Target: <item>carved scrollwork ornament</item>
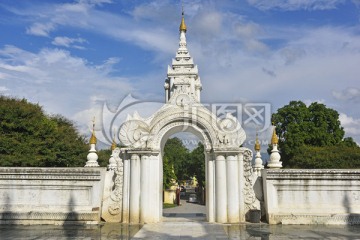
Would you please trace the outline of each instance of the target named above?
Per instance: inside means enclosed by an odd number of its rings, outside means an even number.
[[[138,120],[129,120],[124,123],[121,127],[119,133],[119,137],[122,143],[126,146],[131,146],[135,148],[144,147],[146,147],[146,143],[149,137],[149,129],[148,125],[144,121]]]
[[[121,208],[119,204],[117,203],[113,203],[113,204],[109,206],[108,210],[111,215],[117,215],[121,213]]]
[[[244,180],[245,184],[243,191],[245,199],[244,199],[246,210],[255,209],[258,208],[255,206],[256,198],[253,188],[253,182],[252,180],[253,170],[251,162],[253,154],[251,150],[250,149],[246,149],[242,148],[244,149],[243,157],[244,156],[243,160],[244,172]]]

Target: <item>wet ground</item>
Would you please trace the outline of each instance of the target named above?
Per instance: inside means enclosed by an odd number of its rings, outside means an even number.
[[[50,225],[15,226],[9,225],[0,225],[0,239],[30,239],[112,239],[259,239],[263,240],[272,239],[360,239],[360,226],[342,226],[290,225],[270,225],[262,223],[258,224],[225,225],[217,224],[210,224],[205,222],[193,221],[186,222],[165,222],[156,224],[136,225],[114,224],[89,225],[85,226],[73,225],[58,226]]]
[[[360,225],[355,226],[341,225],[269,225],[265,223],[254,223],[227,225],[228,224],[213,224],[205,222],[206,216],[205,206],[199,204],[186,202],[182,199],[181,206],[163,210],[163,222],[154,224],[138,225],[131,225],[115,223],[104,223],[97,225],[75,225],[69,224],[60,226],[50,225],[33,225],[29,226],[13,225],[0,225],[0,240],[18,240],[62,239],[95,239],[165,239],[169,240],[176,239],[211,239],[215,240],[222,239],[257,239],[261,240],[302,239],[360,239]]]

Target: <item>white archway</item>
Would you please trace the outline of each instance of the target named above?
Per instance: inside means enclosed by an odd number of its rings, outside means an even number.
[[[252,154],[250,150],[238,147],[245,141],[245,133],[236,119],[230,115],[223,119],[219,119],[207,109],[199,104],[185,106],[167,103],[161,109],[148,119],[143,119],[137,115],[128,119],[122,126],[120,130],[120,141],[128,146],[122,150],[124,162],[123,222],[138,223],[148,223],[161,221],[162,213],[162,149],[168,137],[178,132],[189,131],[203,140],[205,149],[207,202],[207,218],[209,222],[230,223],[236,223],[245,221],[246,205],[244,188],[245,184],[244,159],[251,162]]]
[[[162,212],[162,150],[164,142],[173,132],[190,131],[204,140],[206,169],[207,207],[207,217],[209,222],[230,223],[236,223],[245,221],[245,213],[252,208],[255,201],[255,197],[252,187],[251,178],[252,170],[251,166],[252,150],[238,147],[245,141],[246,135],[237,119],[229,113],[219,118],[200,103],[200,94],[202,87],[197,67],[194,63],[187,48],[186,37],[186,27],[183,15],[180,27],[180,36],[179,47],[173,60],[172,65],[168,67],[167,78],[165,82],[165,103],[162,108],[147,119],[143,119],[137,114],[130,116],[120,129],[119,134],[120,142],[127,147],[122,149],[123,167],[119,171],[124,173],[115,179],[120,183],[116,185],[119,192],[115,199],[122,203],[122,207],[110,201],[110,206],[117,210],[113,214],[122,214],[122,222],[139,223],[161,222]]]

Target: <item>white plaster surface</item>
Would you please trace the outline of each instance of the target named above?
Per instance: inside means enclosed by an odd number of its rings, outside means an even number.
[[[360,170],[331,170],[327,169],[321,170],[285,169],[281,170],[267,169],[262,171],[266,212],[267,220],[271,224],[360,224]]]
[[[96,223],[100,221],[101,203],[103,191],[105,168],[0,168],[0,212],[1,216],[0,223],[23,224],[61,224],[65,221],[73,221],[89,223]]]

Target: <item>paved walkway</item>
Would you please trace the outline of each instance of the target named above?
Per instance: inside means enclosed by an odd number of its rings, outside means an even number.
[[[183,239],[219,239],[229,239],[225,232],[223,226],[219,225],[210,224],[203,222],[162,222],[164,223],[152,224],[147,224],[142,227],[138,233],[136,233],[133,239]]]
[[[206,221],[206,206],[195,203],[189,203],[185,200],[181,200],[181,206],[176,207],[172,208],[163,209],[163,222],[189,222],[198,221],[196,222]]]

